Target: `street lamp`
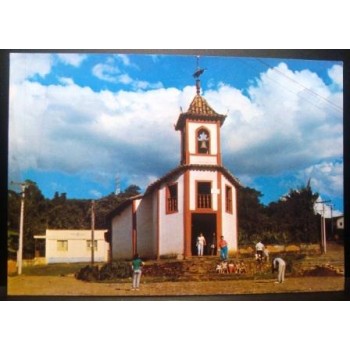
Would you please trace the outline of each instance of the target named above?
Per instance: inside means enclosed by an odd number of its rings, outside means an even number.
[[[21,200],[20,221],[19,243],[17,254],[17,261],[18,275],[22,275],[22,267],[23,247],[23,236],[24,216],[24,210],[25,194],[25,190],[28,186],[28,184],[26,183],[18,183],[11,181],[11,184],[13,184],[21,186]]]
[[[326,233],[325,214],[325,203],[327,203],[331,202],[330,200],[327,200],[323,201],[319,201],[315,203],[322,204],[321,224],[321,250],[323,254],[326,254]]]

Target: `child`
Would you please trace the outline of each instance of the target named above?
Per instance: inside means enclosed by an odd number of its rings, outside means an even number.
[[[135,254],[133,259],[131,263],[132,271],[133,271],[132,280],[132,290],[139,290],[140,282],[142,271],[142,267],[144,264],[144,262],[139,258],[138,254]]]

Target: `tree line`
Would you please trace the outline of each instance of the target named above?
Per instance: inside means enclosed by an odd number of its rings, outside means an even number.
[[[91,200],[77,199],[68,199],[66,193],[55,193],[52,199],[45,198],[36,183],[30,180],[26,180],[27,187],[25,193],[25,201],[23,239],[24,243],[23,250],[23,254],[25,258],[33,258],[35,248],[34,235],[44,235],[47,229],[91,229]],[[128,188],[116,195],[112,193],[95,201],[95,229],[104,229],[108,228],[107,215],[120,204],[127,199],[140,193],[140,187],[131,184]],[[14,258],[18,247],[18,240],[21,194],[8,189],[8,255]]]
[[[297,189],[293,189],[285,196],[278,201],[265,206],[261,202],[262,193],[247,186],[238,190],[238,220],[239,244],[251,244],[259,240],[272,244],[282,244],[292,242],[302,242],[311,243],[319,241],[320,223],[319,216],[314,213],[314,204],[318,197],[318,193],[313,193],[309,182],[307,186]],[[35,182],[28,180],[26,182],[28,186],[25,193],[24,232],[24,258],[33,258],[35,248],[34,235],[44,235],[47,229],[91,229],[91,200],[68,199],[66,193],[55,193],[52,199],[46,199]],[[132,185],[118,194],[112,193],[95,201],[95,229],[108,229],[107,215],[120,204],[127,199],[140,193],[140,188],[136,185]],[[8,256],[14,258],[18,247],[18,240],[21,194],[8,189]]]
[[[319,195],[313,192],[309,181],[308,184],[298,189],[291,189],[288,194],[279,199],[277,202],[272,202],[266,206],[262,205],[260,201],[262,193],[249,187],[243,188],[238,192],[238,204],[239,236],[239,243],[244,244],[249,244],[261,240],[268,244],[305,243],[315,243],[320,241],[320,216],[314,212],[314,205]]]

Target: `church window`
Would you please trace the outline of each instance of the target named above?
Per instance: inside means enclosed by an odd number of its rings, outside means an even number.
[[[226,208],[226,212],[231,213],[232,213],[232,187],[228,186],[226,186],[225,196],[226,204],[225,203]]]
[[[178,187],[177,182],[176,184],[172,184],[167,186],[166,195],[166,213],[168,214],[173,213],[178,211]]]
[[[210,136],[209,132],[205,129],[204,128],[200,128],[197,132],[197,153],[205,154],[209,154],[210,150]]]
[[[209,182],[197,182],[197,208],[200,209],[210,209],[211,207],[211,183]]]

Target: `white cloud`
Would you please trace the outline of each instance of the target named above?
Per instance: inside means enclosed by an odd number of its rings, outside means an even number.
[[[75,67],[79,67],[84,60],[87,59],[87,55],[83,54],[68,53],[66,54],[57,54],[58,58],[65,64],[74,66]]]
[[[335,95],[316,74],[306,70],[298,72],[292,72],[285,64],[281,64],[277,67],[284,75],[278,73],[271,69],[261,75],[255,86],[249,88],[249,97],[244,96],[240,91],[229,86],[222,85],[216,90],[209,91],[206,95],[208,100],[218,112],[224,113],[229,110],[228,116],[222,129],[222,136],[224,160],[236,173],[246,175],[276,175],[283,171],[290,169],[301,169],[318,162],[322,159],[341,156],[343,148],[343,128],[342,113],[337,109],[331,106],[325,101],[314,103],[315,101],[299,94],[306,88],[319,94],[331,98]],[[337,94],[338,98],[342,100],[342,94]]]
[[[336,85],[342,90],[343,88],[343,67],[340,65],[335,65],[330,69],[328,70],[328,74],[329,76]]]
[[[299,175],[302,178],[311,178],[311,185],[314,191],[332,197],[332,196],[341,197],[343,196],[343,161],[335,161],[333,162],[322,162],[318,164],[313,165],[300,172]]]
[[[44,77],[51,72],[53,62],[52,55],[46,54],[30,54],[14,53],[10,53],[10,79],[11,83],[20,83],[26,79],[34,77],[37,75],[41,77]]]
[[[120,59],[125,66],[130,66],[131,64],[131,62],[129,56],[125,54],[116,54],[118,55],[114,55],[119,59]]]
[[[60,85],[45,85],[22,80],[37,74],[44,76],[50,72],[52,61],[49,54],[30,65],[33,58],[14,57],[15,65],[21,67],[21,62],[26,62],[27,71],[19,73],[11,79],[10,102],[10,169],[28,169],[59,170],[68,173],[88,172],[92,169],[103,170],[107,179],[117,172],[140,186],[144,186],[179,164],[179,151],[180,135],[173,128],[182,107],[186,111],[195,94],[195,89],[192,85],[181,90],[174,88],[164,89],[161,83],[151,83],[134,79],[113,63],[113,59],[93,66],[93,74],[100,79],[114,83],[119,82],[133,87],[136,91],[94,91],[87,87],[77,86],[70,77],[60,77]],[[222,129],[222,148],[224,165],[240,178],[252,181],[258,175],[277,175],[285,171],[293,171],[304,177],[312,176],[313,188],[321,193],[340,195],[342,186],[342,163],[331,161],[342,157],[343,137],[342,114],[323,100],[319,101],[310,91],[314,91],[332,101],[342,102],[342,93],[333,91],[315,73],[308,71],[293,72],[284,63],[277,68],[291,80],[271,69],[267,70],[248,90],[248,97],[232,86],[222,84],[205,92],[205,97],[210,105],[219,113],[228,115]]]
[[[115,58],[121,60],[124,65],[129,67],[132,66],[137,67],[132,63],[127,55],[122,54],[118,55],[111,56],[107,58],[106,63],[100,63],[95,65],[92,70],[92,74],[98,78],[105,81],[116,84],[121,84],[129,86],[135,90],[158,89],[163,87],[163,84],[160,82],[153,83],[132,78],[129,74],[122,70],[117,64]]]
[[[120,73],[120,72],[119,68],[110,64],[105,64],[99,63],[94,66],[92,70],[92,74],[98,78],[102,80],[114,83],[118,82],[117,81],[117,77]]]
[[[60,76],[59,81],[62,85],[74,85],[74,82],[72,78],[66,77],[61,77]]]

